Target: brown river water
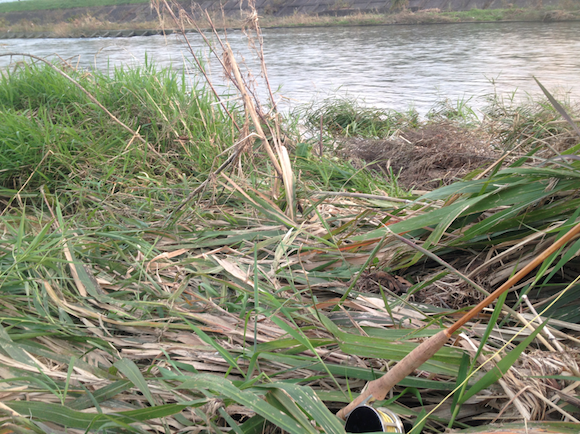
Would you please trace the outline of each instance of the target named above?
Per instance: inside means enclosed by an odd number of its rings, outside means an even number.
[[[264,30],[264,48],[270,82],[287,108],[331,96],[349,96],[371,106],[405,111],[412,106],[424,115],[439,101],[447,99],[455,106],[460,100],[477,109],[485,106],[487,96],[495,94],[508,99],[516,92],[516,98],[541,95],[532,77],[536,76],[546,87],[560,98],[580,102],[580,22],[560,23],[500,23],[313,28]],[[21,52],[52,58],[71,58],[83,68],[106,68],[142,64],[146,56],[160,66],[171,66],[192,74],[191,58],[184,43],[175,36],[152,36],[148,37],[75,39],[16,39],[0,41],[0,53]],[[257,64],[247,46],[247,41],[240,31],[229,32],[228,39],[234,50],[244,57],[251,69],[258,75]],[[200,35],[189,34],[190,41],[196,50],[204,50]],[[20,58],[0,57],[0,68],[4,68]],[[215,62],[210,62],[217,83],[222,80]],[[206,49],[200,57],[210,58]]]

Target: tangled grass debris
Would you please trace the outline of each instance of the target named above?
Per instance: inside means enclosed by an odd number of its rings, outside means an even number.
[[[202,81],[148,64],[139,69],[119,69],[106,74],[58,66],[149,145],[130,133],[54,69],[35,63],[19,63],[3,73],[0,82],[0,383],[1,432],[237,432],[342,433],[345,427],[334,414],[358,395],[366,382],[378,378],[427,338],[454,321],[466,307],[500,285],[579,221],[578,158],[580,143],[572,127],[544,102],[523,107],[491,106],[485,125],[446,118],[460,136],[479,130],[494,149],[494,159],[436,189],[418,194],[398,184],[398,173],[381,174],[370,158],[363,164],[344,158],[342,137],[346,131],[358,140],[383,140],[436,128],[439,121],[396,116],[386,120],[377,111],[360,112],[364,119],[380,119],[379,126],[334,129],[330,111],[303,113],[302,120],[284,119],[254,101],[251,85],[224,44],[230,60],[226,74],[245,97],[230,107]],[[580,241],[576,238],[517,285],[511,293],[465,326],[461,335],[400,383],[382,404],[400,415],[411,432],[472,431],[493,421],[524,423],[540,428],[558,426],[559,432],[572,432],[578,420],[578,281]],[[305,134],[295,125],[312,120],[312,131]],[[404,235],[406,244],[387,230]]]

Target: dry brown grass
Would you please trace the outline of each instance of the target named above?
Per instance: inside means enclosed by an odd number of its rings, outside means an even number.
[[[427,9],[421,11],[413,12],[406,10],[391,14],[387,14],[372,12],[362,12],[358,10],[347,10],[348,14],[343,16],[333,15],[319,15],[297,14],[286,16],[276,16],[265,13],[260,18],[260,24],[262,28],[284,27],[348,26],[412,24],[447,23],[478,20],[475,18],[451,12],[442,12],[438,9]],[[129,29],[133,30],[150,29],[169,29],[176,30],[167,17],[163,17],[159,20],[149,21],[114,22],[100,19],[87,14],[69,21],[41,25],[35,24],[31,21],[23,20],[16,24],[10,24],[0,18],[0,31],[23,32],[53,32],[59,36],[78,36],[84,33],[93,31]],[[506,13],[504,19],[563,21],[577,19],[579,12],[562,11],[551,11],[545,14],[533,10],[515,9],[512,14]],[[245,13],[235,16],[225,16],[220,10],[208,11],[215,26],[219,28],[239,29],[244,27],[246,19]],[[204,14],[192,14],[200,17],[195,24],[204,30],[209,28]]]
[[[10,24],[0,21],[0,31],[9,32],[50,32],[60,37],[69,36],[75,37],[87,32],[103,30],[119,30],[131,28],[131,30],[152,29],[156,29],[161,27],[164,22],[156,21],[133,22],[129,24],[100,20],[90,15],[84,15],[69,21],[50,24],[36,24],[31,21],[23,20],[16,24]]]
[[[345,154],[357,160],[362,160],[364,165],[371,163],[373,168],[386,173],[391,171],[397,176],[400,183],[406,188],[417,188],[423,190],[428,190],[449,184],[461,178],[471,171],[495,161],[498,156],[491,148],[489,138],[483,130],[462,128],[451,124],[439,123],[399,132],[388,140],[349,140],[344,149]]]

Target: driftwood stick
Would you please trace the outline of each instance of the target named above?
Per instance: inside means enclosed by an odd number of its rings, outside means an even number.
[[[436,334],[422,343],[412,351],[387,373],[381,377],[368,383],[363,392],[352,402],[337,413],[338,418],[344,419],[356,407],[370,398],[374,400],[383,400],[390,389],[432,357],[448,340],[456,331],[502,294],[513,286],[551,255],[580,233],[580,222],[567,233],[553,244],[481,302],[450,327]]]

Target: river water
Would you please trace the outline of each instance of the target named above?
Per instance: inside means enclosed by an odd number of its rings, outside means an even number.
[[[283,105],[290,106],[338,95],[347,95],[368,105],[404,111],[412,105],[423,115],[439,101],[449,99],[452,103],[468,100],[468,105],[478,108],[485,104],[485,96],[495,93],[507,98],[517,89],[519,97],[541,94],[532,77],[536,76],[547,88],[563,98],[580,101],[580,22],[561,23],[503,23],[379,26],[264,30],[264,48],[270,82],[273,88],[280,88],[278,95],[285,97]],[[0,41],[0,53],[21,52],[47,57],[73,58],[81,67],[104,69],[108,67],[143,63],[146,55],[158,65],[170,65],[180,69],[189,64],[191,57],[183,41],[174,35],[166,37],[159,36],[126,38],[62,39],[17,39]],[[229,43],[258,75],[257,64],[247,47],[247,41],[241,32],[235,31],[228,34]],[[203,44],[200,35],[190,33],[189,38],[195,50],[202,50]],[[1,69],[19,58],[0,57]],[[214,80],[222,80],[213,61]],[[210,57],[205,51],[200,57]]]

